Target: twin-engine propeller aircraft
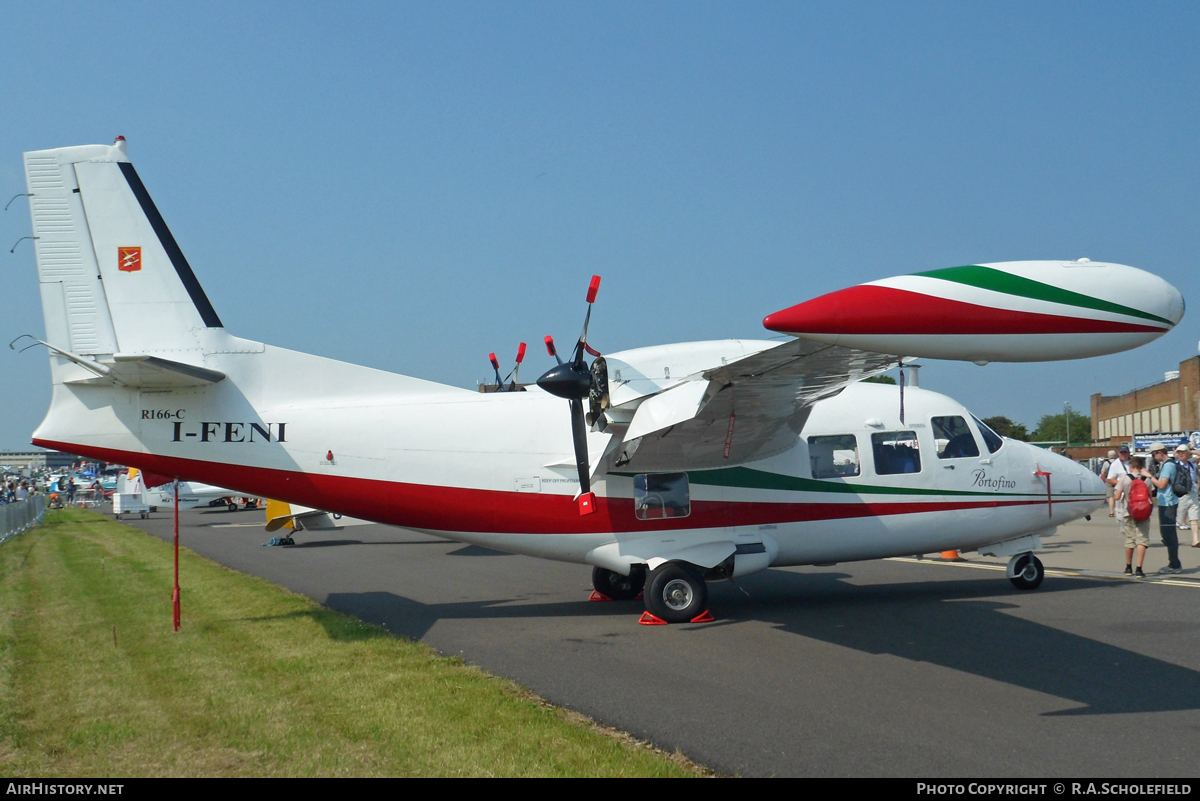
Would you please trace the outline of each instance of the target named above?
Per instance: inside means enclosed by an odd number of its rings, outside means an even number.
[[[1101,480],[1068,459],[997,435],[956,401],[931,391],[861,382],[914,357],[977,361],[1036,361],[1094,356],[1133,348],[1159,337],[1180,321],[1185,307],[1178,291],[1154,275],[1123,265],[1081,261],[1016,262],[958,267],[877,281],[817,298],[767,316],[766,328],[796,337],[785,342],[725,340],[648,347],[600,356],[589,343],[587,321],[572,353],[525,391],[479,393],[247,341],[228,334],[119,141],[111,146],[80,146],[24,154],[53,385],[52,406],[32,439],[35,444],[352,517],[411,528],[499,550],[591,565],[596,591],[616,600],[644,596],[647,611],[665,622],[691,621],[707,611],[706,580],[733,579],[774,566],[824,564],[957,549],[1012,556],[1008,576],[1020,588],[1036,588],[1045,574],[1033,552],[1053,529],[1104,504]],[[587,296],[589,318],[600,280],[594,277]]]

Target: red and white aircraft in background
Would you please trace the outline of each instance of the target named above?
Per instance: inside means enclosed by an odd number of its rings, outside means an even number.
[[[52,405],[32,440],[37,445],[367,520],[410,528],[499,550],[592,565],[595,589],[612,598],[644,597],[647,610],[667,622],[690,621],[707,610],[706,580],[731,579],[775,566],[833,563],[957,549],[1012,556],[1008,575],[1019,588],[1036,588],[1045,573],[1033,552],[1057,526],[1099,508],[1105,500],[1101,480],[1071,460],[997,435],[952,398],[920,389],[861,382],[911,357],[989,361],[1035,361],[1093,356],[1138,347],[1173,328],[1185,311],[1181,293],[1154,275],[1126,266],[1078,260],[974,265],[892,278],[836,292],[769,315],[767,328],[797,337],[786,342],[725,340],[656,346],[599,356],[587,343],[587,324],[571,355],[526,391],[475,392],[239,339],[227,332],[118,140],[115,144],[62,148],[24,154],[53,383]],[[594,278],[587,297],[589,315],[600,279]]]

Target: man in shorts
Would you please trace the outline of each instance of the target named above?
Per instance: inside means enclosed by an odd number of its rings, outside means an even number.
[[[1150,517],[1140,521],[1135,520],[1129,513],[1128,507],[1129,493],[1134,479],[1128,471],[1119,478],[1114,494],[1116,500],[1115,514],[1125,539],[1125,548],[1126,564],[1124,572],[1137,578],[1144,578],[1143,566],[1145,554],[1149,544]],[[1144,471],[1145,463],[1143,457],[1135,457],[1130,460],[1130,468],[1136,476]],[[1135,548],[1137,557],[1136,573],[1133,568],[1133,559]]]
[[[1150,447],[1151,454],[1160,467],[1157,478],[1144,468],[1140,474],[1149,481],[1151,485],[1157,489],[1160,536],[1168,552],[1168,565],[1158,570],[1160,574],[1181,573],[1182,567],[1179,559],[1176,511],[1179,501],[1171,489],[1178,467],[1174,461],[1168,458],[1166,445],[1161,442],[1155,442]]]
[[[1188,494],[1179,497],[1176,522],[1179,530],[1184,531],[1191,531],[1193,543],[1192,547],[1200,547],[1195,543],[1200,542],[1200,501],[1197,494],[1197,474],[1196,465],[1192,462],[1190,447],[1185,443],[1176,447],[1174,455],[1178,467],[1188,472],[1190,480]]]

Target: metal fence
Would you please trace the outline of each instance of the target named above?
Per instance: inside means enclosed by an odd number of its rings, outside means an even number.
[[[0,543],[23,532],[41,521],[45,513],[45,495],[34,495],[26,500],[0,505]]]

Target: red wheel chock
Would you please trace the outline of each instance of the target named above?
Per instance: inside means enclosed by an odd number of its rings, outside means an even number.
[[[711,614],[709,610],[706,610],[691,620],[690,623],[698,623],[715,622],[714,618]]]
[[[613,599],[601,593],[597,590],[593,590],[588,600],[592,602],[603,602],[612,601]]]
[[[646,610],[638,621],[640,625],[668,625],[667,622],[647,611]]]

